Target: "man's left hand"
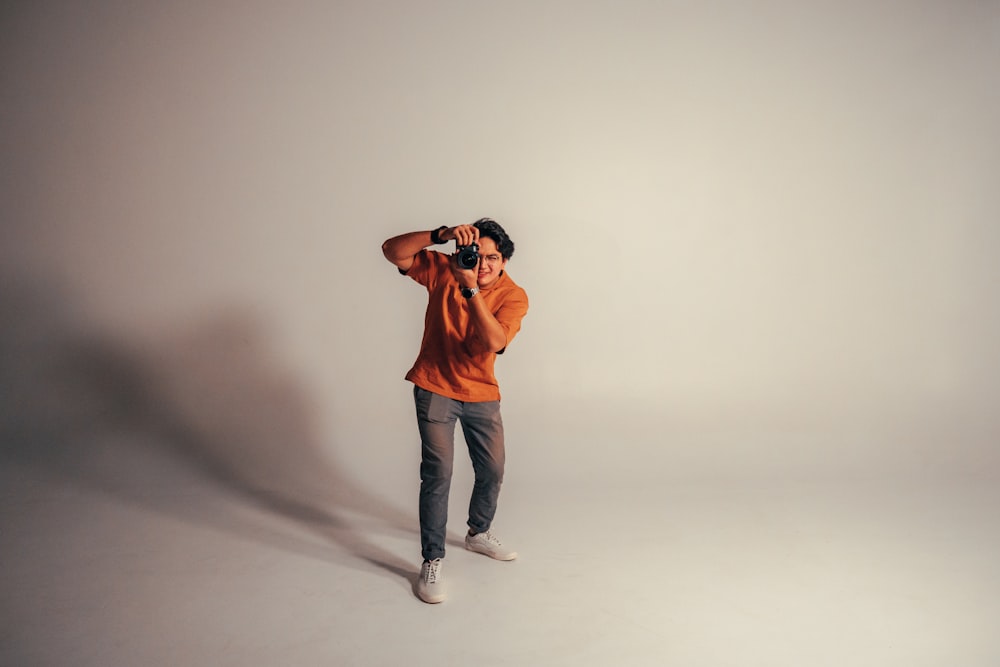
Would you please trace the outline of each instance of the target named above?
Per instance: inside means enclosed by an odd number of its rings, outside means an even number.
[[[472,269],[464,269],[458,266],[457,259],[457,255],[454,254],[449,257],[449,266],[453,275],[461,287],[474,288],[478,286],[478,266]]]

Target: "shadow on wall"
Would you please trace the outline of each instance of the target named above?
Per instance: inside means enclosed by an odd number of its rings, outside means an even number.
[[[65,292],[22,280],[6,280],[0,290],[0,456],[4,461],[113,498],[285,550],[366,569],[365,563],[412,581],[417,573],[411,564],[374,545],[364,534],[374,530],[416,535],[415,520],[354,483],[333,463],[331,450],[315,433],[308,397],[271,354],[260,324],[244,311],[221,314],[165,339],[138,343],[98,334],[81,325]]]

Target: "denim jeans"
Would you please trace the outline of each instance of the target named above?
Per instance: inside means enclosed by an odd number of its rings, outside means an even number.
[[[444,557],[450,486],[453,468],[454,440],[456,420],[461,423],[474,471],[474,484],[469,505],[468,525],[474,534],[490,529],[496,511],[505,463],[504,437],[499,401],[477,402],[461,402],[414,386],[414,398],[422,448],[420,472],[419,512],[422,556],[426,560]]]

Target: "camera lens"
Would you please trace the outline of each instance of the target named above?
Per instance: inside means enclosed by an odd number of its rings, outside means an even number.
[[[478,264],[479,260],[478,249],[478,244],[470,244],[472,245],[459,247],[458,250],[457,262],[460,267],[467,270],[475,268]]]

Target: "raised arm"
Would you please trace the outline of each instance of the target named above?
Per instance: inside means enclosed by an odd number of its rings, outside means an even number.
[[[433,244],[431,231],[419,231],[401,234],[386,240],[382,245],[382,252],[386,259],[404,272],[408,271],[412,265],[414,256],[421,250]]]
[[[382,245],[382,252],[386,259],[404,272],[408,271],[412,265],[414,256],[421,250],[434,244],[433,231],[418,231],[401,234],[386,240]],[[437,236],[439,241],[444,242],[457,239],[460,245],[467,245],[477,241],[479,237],[479,230],[470,225],[460,225],[455,227],[439,229]]]

